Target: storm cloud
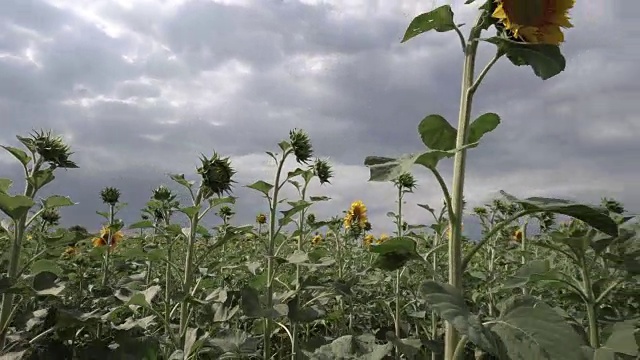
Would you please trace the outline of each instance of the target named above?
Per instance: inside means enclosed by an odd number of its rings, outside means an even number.
[[[0,2],[0,144],[16,145],[15,135],[44,127],[64,136],[80,168],[58,172],[58,180],[45,191],[70,196],[79,205],[64,210],[64,224],[97,228],[101,220],[94,210],[102,210],[98,192],[105,186],[119,187],[128,206],[120,214],[128,223],[136,221],[153,188],[161,184],[172,185],[167,173],[185,173],[193,178],[200,154],[220,153],[231,158],[238,171],[235,195],[239,197],[236,222],[246,223],[267,206],[260,196],[243,187],[259,179],[271,180],[274,169],[265,151],[277,151],[277,145],[294,126],[309,131],[317,156],[330,158],[337,174],[331,185],[313,187],[313,193],[330,196],[333,200],[312,210],[322,217],[337,215],[354,200],[362,199],[369,207],[375,231],[390,231],[393,226],[385,214],[396,207],[391,184],[367,183],[368,171],[362,162],[367,155],[395,156],[424,149],[416,132],[418,122],[428,114],[440,113],[453,123],[457,115],[462,54],[455,33],[428,33],[401,45],[400,40],[411,18],[444,1],[301,0],[137,1],[7,0]],[[563,52],[567,60],[567,70],[546,82],[538,79],[528,67],[516,67],[503,59],[490,72],[476,97],[474,116],[487,112],[499,113],[503,123],[470,153],[466,198],[471,207],[487,200],[503,189],[519,196],[552,196],[597,203],[603,196],[616,197],[631,211],[640,210],[640,195],[636,189],[640,172],[636,158],[640,151],[640,120],[637,114],[640,45],[633,15],[640,13],[640,5],[630,1],[581,1],[572,14],[575,28],[567,30]],[[406,217],[410,223],[429,221],[416,202],[440,207],[442,197],[436,182],[424,171],[416,167],[419,189],[407,197]],[[0,154],[1,176],[13,178],[20,189],[21,170],[7,154]],[[471,23],[476,8],[457,0],[451,2],[458,23]],[[492,55],[492,44],[482,44],[479,67]],[[451,165],[443,162],[442,171],[449,182]]]

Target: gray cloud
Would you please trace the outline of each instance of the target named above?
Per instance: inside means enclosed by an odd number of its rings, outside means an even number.
[[[398,43],[410,19],[431,5],[407,0],[391,4],[351,1],[336,1],[314,6],[311,1],[245,1],[232,5],[208,1],[166,2],[143,1],[129,8],[105,0],[80,6],[72,1],[11,1],[0,4],[0,82],[1,144],[15,144],[14,134],[24,134],[32,128],[51,128],[67,137],[81,168],[62,173],[47,192],[67,194],[81,204],[64,211],[65,223],[98,226],[99,190],[107,185],[120,187],[129,206],[121,215],[129,222],[134,221],[154,186],[170,183],[167,172],[194,173],[199,153],[209,155],[214,151],[231,156],[238,171],[238,221],[249,222],[264,206],[260,197],[241,187],[263,177],[273,177],[264,151],[277,149],[277,143],[295,126],[309,131],[319,156],[329,156],[338,169],[332,186],[312,190],[330,195],[335,202],[319,205],[316,210],[322,217],[340,213],[353,200],[362,198],[368,205],[378,231],[392,229],[384,214],[395,207],[391,185],[367,183],[368,171],[361,163],[366,155],[392,156],[424,149],[415,130],[422,117],[437,112],[456,122],[462,57],[455,34],[425,34],[405,44]],[[545,195],[597,202],[601,196],[616,196],[631,210],[640,210],[640,198],[635,190],[638,168],[633,166],[639,147],[640,124],[634,106],[640,92],[637,65],[637,31],[628,17],[640,7],[632,4],[578,4],[574,16],[575,29],[566,30],[567,71],[543,83],[528,69],[500,61],[485,80],[475,102],[474,115],[494,111],[502,116],[502,125],[471,153],[466,197],[473,206],[503,188],[520,196]],[[441,204],[436,182],[425,172],[417,168],[421,189],[408,198],[407,218],[414,223],[428,218],[414,203]],[[472,22],[473,9],[457,0],[453,4],[460,22]],[[20,180],[19,167],[5,165],[10,159],[4,153],[0,158],[7,176]],[[482,44],[479,67],[492,54],[491,44]],[[450,162],[443,162],[442,171],[450,182]]]

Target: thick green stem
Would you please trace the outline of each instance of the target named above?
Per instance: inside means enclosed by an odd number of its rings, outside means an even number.
[[[278,198],[280,187],[280,180],[282,171],[286,158],[291,151],[289,150],[284,152],[281,159],[278,164],[275,179],[273,197],[271,201],[271,205],[269,223],[269,239],[267,249],[267,282],[266,307],[270,310],[273,306],[273,291],[274,263],[274,257],[276,230],[276,222]],[[272,320],[268,317],[264,319],[264,341],[263,358],[267,360],[271,359],[271,338]]]
[[[468,338],[467,335],[463,335],[458,342],[455,348],[453,355],[453,360],[464,360],[465,351],[467,342],[468,342]]]
[[[25,233],[28,213],[13,222],[14,229],[7,276],[12,283],[16,280],[18,272],[23,238]],[[12,319],[14,298],[14,293],[5,293],[2,297],[2,304],[0,310],[0,349],[4,347],[9,326]],[[24,195],[32,199],[34,198],[38,189],[33,187],[28,180],[25,186]],[[39,170],[42,162],[38,159],[30,171],[24,168],[27,178],[31,178],[35,172]]]
[[[594,295],[591,278],[588,267],[584,258],[582,258],[580,262],[580,268],[582,279],[583,291],[586,297],[585,301],[589,331],[589,336],[590,346],[596,349],[600,347],[599,329],[597,315],[597,302]]]
[[[465,53],[465,58],[462,77],[460,107],[456,143],[456,148],[459,149],[454,158],[454,166],[452,192],[452,208],[453,212],[449,217],[452,224],[451,235],[449,241],[449,284],[462,291],[462,236],[463,196],[466,162],[466,150],[461,148],[467,144],[473,96],[474,92],[471,87],[473,86],[476,55],[478,44],[477,38],[479,37],[481,30],[477,25],[472,29]],[[459,337],[454,327],[447,321],[445,337],[445,360],[454,360],[455,348],[459,341]]]
[[[525,265],[527,260],[526,256],[527,246],[527,221],[525,220],[521,230],[522,230],[521,249],[522,253],[521,258],[521,263],[523,266]],[[522,287],[523,296],[524,295],[529,295],[529,291],[526,284]]]
[[[292,351],[291,360],[298,360],[299,344],[299,333],[300,327],[298,323],[294,321],[291,322],[292,329],[291,342]],[[304,238],[304,228],[306,211],[303,209],[300,213],[298,231],[299,233],[297,246],[297,250],[302,251],[302,249]],[[296,283],[295,288],[297,292],[296,302],[298,307],[300,306],[301,273],[301,266],[297,263],[295,271],[296,275]],[[308,183],[306,181],[301,193],[301,200],[306,201],[306,192]]]
[[[401,270],[397,268],[396,272],[395,293],[395,315],[394,319],[395,331],[396,338],[400,338],[401,334],[401,323],[400,314],[401,310],[400,301],[401,296],[400,290]],[[403,226],[402,213],[403,191],[402,185],[398,183],[398,203],[397,226],[397,236],[402,238],[403,234],[402,224]],[[400,350],[396,347],[395,356],[396,359],[399,360],[401,356]]]
[[[189,303],[186,294],[190,294],[193,281],[194,248],[196,237],[196,232],[200,218],[200,214],[199,212],[190,217],[190,231],[188,239],[187,250],[184,273],[183,286],[182,291],[185,297],[181,304],[180,313],[179,335],[180,337],[181,346],[184,345],[184,337],[188,325],[189,311]],[[194,203],[195,206],[199,206],[202,201],[203,191],[201,187],[197,194]]]
[[[114,223],[115,213],[115,205],[109,204],[109,215],[108,224],[109,228],[107,240],[107,249],[105,253],[102,278],[101,284],[103,287],[106,286],[108,278],[110,254],[112,246],[113,236],[112,232],[111,227]]]

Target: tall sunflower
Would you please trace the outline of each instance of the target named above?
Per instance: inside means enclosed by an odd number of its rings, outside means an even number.
[[[364,229],[368,221],[367,213],[367,209],[362,201],[359,200],[352,203],[344,219],[344,228],[348,229],[357,223],[360,228]]]
[[[573,27],[568,14],[569,10],[575,5],[575,0],[494,0],[497,5],[492,15],[510,33],[517,39],[528,43],[539,44],[548,44],[557,45],[564,41],[564,37],[561,28],[569,28]]]

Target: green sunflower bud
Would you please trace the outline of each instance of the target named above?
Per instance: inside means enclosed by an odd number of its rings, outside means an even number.
[[[161,201],[172,201],[175,197],[175,196],[170,189],[163,185],[162,185],[157,188],[153,190],[153,194],[152,197],[154,200]]]
[[[219,211],[217,215],[223,219],[228,219],[232,217],[235,213],[229,206],[222,206]]]
[[[116,188],[114,187],[105,187],[100,193],[103,202],[112,206],[119,202],[120,195],[121,195],[120,191]]]
[[[311,142],[308,135],[302,130],[296,129],[291,130],[289,135],[290,139],[290,143],[293,149],[296,159],[298,163],[306,163],[310,160],[313,155],[313,151],[312,147]]]
[[[213,156],[209,159],[205,158],[201,158],[202,166],[197,169],[198,174],[202,175],[202,185],[204,192],[204,197],[206,198],[210,197],[214,194],[220,196],[225,193],[230,193],[233,181],[232,178],[236,171],[231,166],[229,158],[221,158],[214,152]]]
[[[43,222],[50,226],[54,226],[59,224],[59,221],[61,217],[57,209],[45,209],[42,214],[42,218]]]
[[[54,136],[50,131],[46,132],[42,130],[40,131],[35,131],[28,137],[17,137],[20,142],[24,144],[27,148],[41,157],[43,161],[48,163],[52,169],[59,168],[78,168],[78,166],[68,158],[73,154],[70,150],[69,146],[65,144],[61,136]]]
[[[315,214],[311,213],[310,212],[307,216],[306,220],[308,224],[312,225],[315,224],[316,220],[316,218]]]
[[[395,181],[394,179],[394,184],[399,188],[402,190],[411,191],[416,188],[416,181],[412,174],[408,173],[402,173]]]
[[[324,160],[317,159],[313,167],[314,174],[319,178],[321,184],[330,183],[329,179],[333,177],[333,171],[328,161]]]
[[[256,223],[261,224],[261,225],[266,224],[267,220],[267,218],[265,214],[261,213],[256,216]]]

